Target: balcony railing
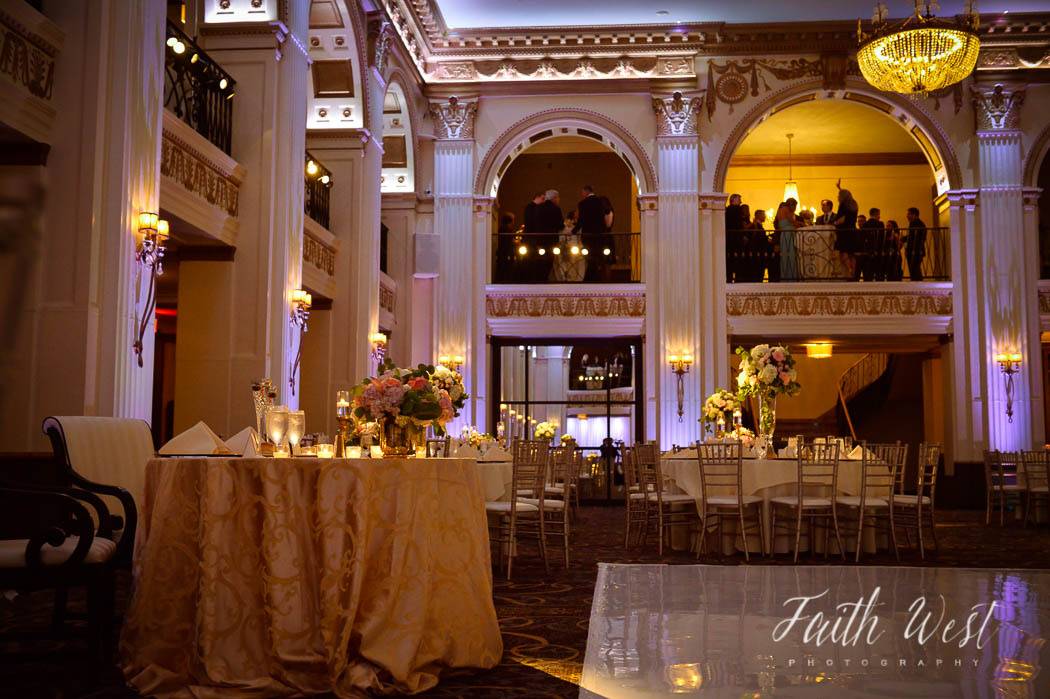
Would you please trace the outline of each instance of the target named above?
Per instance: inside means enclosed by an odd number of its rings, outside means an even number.
[[[317,159],[306,151],[305,161],[306,165],[305,174],[304,209],[306,215],[326,229],[330,229],[330,190],[333,184],[331,174]]]
[[[232,132],[232,100],[235,90],[235,81],[172,21],[167,22],[165,61],[165,107],[203,136],[227,155],[231,154]]]
[[[728,283],[761,282],[897,281],[950,281],[950,230],[946,228],[928,228],[918,232],[905,229],[891,232],[883,229],[863,229],[852,231],[848,241],[843,240],[835,229],[827,227],[814,227],[788,231],[737,230],[726,232],[726,268]]]
[[[492,281],[496,284],[597,283],[628,283],[641,281],[641,238],[639,233],[608,233],[601,235],[573,235],[518,232],[495,234],[492,241],[493,253]]]

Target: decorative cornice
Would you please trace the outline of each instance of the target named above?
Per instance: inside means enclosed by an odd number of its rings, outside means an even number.
[[[431,103],[429,113],[434,121],[437,138],[443,140],[469,140],[474,138],[474,125],[477,109],[477,101],[462,102],[457,96],[451,96],[445,103]]]
[[[308,228],[304,231],[302,259],[304,263],[310,264],[328,276],[333,277],[335,273],[335,264],[336,250],[311,233]]]
[[[704,98],[696,96],[685,98],[681,92],[676,91],[669,97],[652,97],[652,104],[656,117],[658,137],[675,136],[698,136],[698,115]]]
[[[508,57],[497,60],[472,60],[444,61],[437,63],[426,77],[432,82],[538,81],[592,79],[695,78],[693,55],[689,54],[673,54],[646,56],[633,56],[627,55],[562,57],[546,54],[521,58]]]
[[[895,289],[869,288],[834,291],[827,290],[811,291],[798,285],[768,284],[757,290],[753,284],[728,286],[726,294],[726,309],[729,316],[807,317],[948,316],[952,314],[952,284],[927,285],[904,282],[911,288]]]
[[[974,84],[970,85],[975,117],[975,126],[977,133],[988,132],[1015,131],[1020,129],[1020,110],[1025,98],[1026,92],[1023,86],[1006,86],[1000,82],[992,86]]]
[[[13,83],[22,87],[32,96],[49,102],[52,100],[55,74],[57,47],[31,31],[8,12],[0,11],[0,74],[6,75]]]

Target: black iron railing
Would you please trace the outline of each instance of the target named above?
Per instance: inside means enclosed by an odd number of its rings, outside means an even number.
[[[913,231],[907,230],[864,229],[838,232],[834,228],[814,227],[787,231],[761,231],[757,229],[726,231],[726,259],[727,281],[731,283],[760,282],[865,281],[950,281],[950,230],[946,228],[929,228]]]
[[[628,283],[641,281],[641,238],[639,233],[634,232],[585,235],[512,232],[493,235],[492,281],[497,284],[594,283]]]
[[[305,214],[326,229],[330,229],[330,191],[333,183],[330,171],[326,168],[310,153],[306,151],[305,160],[305,179],[304,208]]]
[[[232,130],[232,101],[235,91],[235,81],[172,21],[167,22],[165,61],[165,107],[220,149],[227,154],[231,154]]]

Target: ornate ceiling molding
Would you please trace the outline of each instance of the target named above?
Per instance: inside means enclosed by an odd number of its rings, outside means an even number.
[[[457,96],[451,96],[445,103],[431,103],[429,113],[434,121],[437,138],[441,140],[468,140],[474,138],[474,124],[477,108],[477,101],[462,102]]]
[[[971,84],[971,93],[974,110],[976,131],[980,133],[1020,130],[1020,112],[1026,94],[1025,87],[1009,86],[998,83],[992,86],[976,84]]]
[[[657,137],[664,137],[694,136],[698,135],[698,118],[703,100],[702,97],[683,97],[682,93],[677,91],[668,97],[653,97],[652,102],[657,124]]]

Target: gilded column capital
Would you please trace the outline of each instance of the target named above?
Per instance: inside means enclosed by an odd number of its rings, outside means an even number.
[[[429,113],[435,123],[435,132],[438,140],[469,140],[474,138],[474,123],[477,110],[477,101],[464,102],[455,96],[450,96],[446,102],[431,103]]]
[[[1020,129],[1020,112],[1026,93],[1025,86],[1008,86],[998,82],[995,86],[979,85],[971,85],[971,92],[975,116],[975,125],[977,133],[988,132],[1016,131]]]
[[[677,91],[666,97],[652,97],[652,105],[657,119],[657,136],[698,136],[698,116],[703,100],[700,96],[684,96],[682,92]]]

